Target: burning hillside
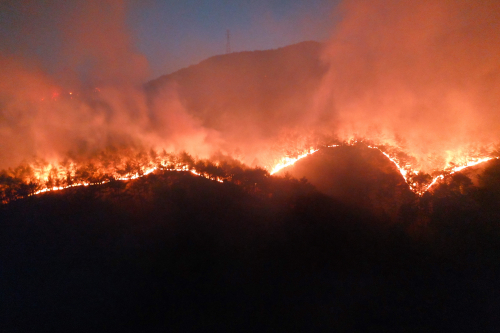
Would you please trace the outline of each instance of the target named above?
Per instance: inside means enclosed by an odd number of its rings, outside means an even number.
[[[340,16],[327,43],[305,42],[273,50],[231,53],[214,57],[144,84],[147,68],[143,57],[133,45],[124,20],[125,8],[119,4],[100,5],[96,3],[84,4],[73,16],[60,16],[61,27],[71,26],[65,31],[61,54],[68,69],[61,77],[49,74],[30,61],[2,54],[0,60],[5,70],[0,73],[0,167],[4,169],[3,191],[15,182],[24,184],[23,194],[72,186],[106,182],[112,179],[131,179],[161,168],[204,172],[165,156],[179,156],[184,152],[198,160],[209,160],[214,165],[220,162],[212,156],[227,156],[251,168],[262,168],[273,173],[325,147],[348,145],[358,141],[380,152],[396,166],[409,188],[421,195],[444,177],[466,167],[498,157],[498,111],[499,81],[497,52],[498,36],[494,27],[499,23],[498,4],[490,0],[478,7],[465,1],[445,1],[437,5],[427,1],[411,4],[377,1],[362,2],[344,1],[339,8]],[[123,147],[119,153],[109,153],[113,147]],[[83,67],[86,75],[78,74]]]
[[[206,167],[230,171],[232,181],[216,182],[185,172],[157,171],[131,181],[112,181],[101,186],[87,186],[35,196],[0,206],[0,232],[3,300],[0,305],[4,320],[0,324],[3,331],[29,331],[35,326],[50,331],[77,331],[82,328],[108,331],[203,330],[207,325],[218,330],[285,328],[290,331],[316,329],[333,331],[381,329],[387,331],[417,327],[426,332],[438,330],[444,326],[457,330],[481,326],[492,332],[497,328],[495,310],[500,302],[497,292],[500,267],[498,260],[500,229],[500,160],[486,162],[476,184],[459,172],[436,185],[435,191],[418,198],[409,191],[395,166],[378,151],[359,144],[322,149],[294,164],[298,169],[305,165],[326,184],[329,190],[348,194],[340,197],[357,200],[348,205],[319,192],[308,182],[287,177],[271,177],[262,169],[226,168],[206,163]],[[399,192],[399,199],[407,194],[415,198],[403,204],[392,222],[373,205],[391,197],[394,185]],[[380,197],[367,199],[361,194],[374,193]],[[359,186],[348,186],[349,181]]]

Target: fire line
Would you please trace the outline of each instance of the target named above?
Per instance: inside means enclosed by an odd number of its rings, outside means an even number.
[[[415,170],[407,163],[403,166],[401,161],[380,148],[376,146],[366,144],[361,141],[367,148],[379,150],[390,162],[394,164],[411,191],[421,196],[430,189],[447,175],[450,175],[476,165],[489,161],[499,157],[490,157],[478,158],[470,160],[463,165],[454,167],[450,170],[442,170],[440,175],[436,176],[423,188],[412,181],[411,174],[419,175],[419,171]],[[199,171],[192,167],[176,163],[172,164],[162,160],[157,166],[148,168],[143,167],[141,171],[123,176],[115,177],[111,178],[115,180],[125,181],[137,179],[150,174],[158,170],[181,172],[188,172],[214,181],[223,182],[225,178],[212,176],[207,173]],[[300,160],[319,151],[319,148],[311,148],[297,156],[293,157],[288,156],[282,157],[278,163],[272,167],[268,168],[270,175],[274,175],[285,168],[293,165]],[[70,184],[63,186],[47,186],[28,195],[30,196],[52,191],[62,190],[73,187],[105,184],[111,182],[111,179],[104,179],[96,182],[79,182]],[[49,181],[49,177],[51,165],[50,165],[39,170],[36,179],[41,180]],[[351,141],[341,144],[351,146],[359,143],[356,139]],[[62,180],[64,177],[60,170],[55,180]],[[327,146],[327,148],[334,148],[342,146],[336,144]]]

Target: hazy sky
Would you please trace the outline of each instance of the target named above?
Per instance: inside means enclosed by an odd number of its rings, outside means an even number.
[[[200,0],[166,1],[156,0],[108,1],[111,13],[109,20],[123,26],[130,40],[131,49],[146,57],[149,67],[147,78],[154,78],[193,64],[213,55],[225,53],[226,47],[226,29],[231,31],[231,48],[233,52],[276,48],[306,40],[326,40],[332,25],[334,9],[338,1],[332,0],[295,0],[291,1],[277,0],[266,1],[256,0],[239,0],[235,1],[219,0],[206,1]],[[98,13],[82,14],[79,20],[74,20],[72,17],[88,10],[88,2],[77,0],[68,1],[58,0],[9,0],[0,2],[0,53],[19,56],[30,60],[52,74],[69,70],[64,51],[72,43],[68,38],[68,31],[80,29],[76,25],[91,26],[95,20],[97,26],[107,19],[103,4],[99,4]],[[123,13],[116,14],[116,8],[120,8]],[[80,64],[79,70],[84,71],[86,67]]]

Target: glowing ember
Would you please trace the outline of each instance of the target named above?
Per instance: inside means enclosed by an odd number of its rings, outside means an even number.
[[[418,193],[419,195],[423,195],[423,193],[424,193],[430,189],[433,185],[437,183],[438,180],[444,179],[444,176],[442,175],[438,175],[440,176],[435,177],[432,181],[426,188],[422,193]]]

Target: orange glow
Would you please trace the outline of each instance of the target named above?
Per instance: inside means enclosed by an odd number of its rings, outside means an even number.
[[[279,163],[274,166],[271,170],[270,174],[272,175],[284,168],[292,165],[299,160],[318,151],[320,149],[316,149],[310,148],[309,152],[303,153],[300,155],[294,158],[292,158],[288,156],[283,157]]]
[[[449,172],[449,176],[450,175],[463,170],[469,167],[470,167],[489,161],[493,159],[498,159],[498,157],[487,157],[485,158],[481,158],[472,160],[461,166],[455,167]],[[432,180],[432,181],[427,187],[424,192],[418,194],[420,194],[421,195],[427,191],[439,181],[439,180],[444,179],[444,175],[440,175],[436,177]]]
[[[458,172],[466,168],[477,165],[479,164],[493,159],[493,157],[485,157],[487,158],[482,158],[475,160],[467,162],[467,164],[462,166],[453,168],[451,174]]]
[[[177,172],[189,172],[197,176],[222,183],[224,182],[224,178],[211,176],[204,172],[197,171],[197,170],[186,165],[177,164],[172,169],[166,166],[170,164],[166,161],[161,161],[159,168],[158,166],[147,168],[141,166],[141,172],[131,173],[119,177],[115,169],[113,179],[120,181],[125,181],[137,179],[148,175],[158,170]],[[56,182],[60,182],[64,180],[69,170],[76,169],[76,165],[72,164],[68,166],[66,170],[55,164],[49,164],[43,167],[30,166],[34,172],[34,177],[30,181],[30,182],[34,181],[38,183],[45,183],[49,182],[49,179]],[[47,186],[35,192],[29,195],[35,195],[48,192],[58,191],[73,187],[96,185],[106,184],[112,181],[108,179],[94,182],[78,182],[63,186]],[[100,172],[104,174],[106,170],[100,170]],[[74,175],[74,171],[70,172]]]
[[[422,194],[429,190],[432,186],[436,184],[439,180],[444,179],[444,176],[442,175],[438,175],[440,176],[435,177],[432,181],[426,188],[422,193],[417,193],[420,195],[424,195]]]
[[[66,163],[62,165],[58,163],[45,163],[36,162],[27,167],[31,171],[30,176],[21,178],[25,184],[36,184],[37,190],[28,195],[33,195],[62,190],[73,187],[97,185],[109,183],[114,180],[123,181],[134,180],[153,173],[157,170],[175,172],[188,172],[194,175],[222,183],[226,180],[231,180],[230,176],[221,177],[196,169],[192,164],[188,165],[182,162],[182,157],[167,154],[165,159],[161,159],[138,155],[135,159],[123,159],[112,166],[97,160],[93,164],[79,165],[75,162]],[[419,185],[412,180],[413,175],[419,175],[420,171],[416,170],[408,163],[403,162],[397,157],[386,151],[387,147],[383,148],[366,144],[366,148],[379,150],[390,162],[394,164],[410,189],[415,193],[421,196],[436,184],[447,176],[479,164],[499,157],[470,158],[462,165],[443,170],[427,184]],[[294,164],[301,159],[313,154],[320,148],[310,148],[310,150],[296,155],[296,157],[285,156],[275,165],[271,169],[270,174],[275,174],[285,168]],[[343,144],[351,146],[361,143],[355,140],[348,141]],[[329,145],[328,148],[336,148],[342,145]],[[128,165],[128,170],[136,170],[125,173]],[[135,169],[129,166],[135,164]],[[84,181],[77,181],[83,177]],[[219,164],[211,164],[217,166]],[[389,149],[391,151],[398,151]]]
[[[450,170],[446,169],[440,171],[441,174],[433,178],[431,182],[422,190],[418,188],[417,183],[413,182],[411,176],[413,175],[417,175],[422,171],[418,170],[415,170],[413,166],[406,162],[400,161],[396,156],[392,156],[377,146],[366,145],[366,147],[380,151],[388,160],[394,164],[410,189],[415,193],[421,196],[426,192],[440,180],[445,178],[445,174],[450,175],[468,168],[488,161],[498,157],[471,158],[462,165],[454,167]],[[274,174],[286,167],[291,166],[299,160],[320,150],[311,148],[309,152],[298,156],[297,158],[284,157],[281,162],[272,168],[271,174]],[[359,142],[356,140],[349,140],[348,142],[344,142],[345,145],[351,146]],[[328,148],[333,148],[338,147],[341,145],[329,145]]]
[[[400,166],[400,163],[395,159],[389,156],[390,155],[386,153],[381,150],[377,147],[373,147],[368,145],[367,147],[372,149],[376,149],[378,150],[385,156],[395,165],[406,182],[408,182],[407,173],[408,175],[408,170]]]
[[[479,7],[470,1],[414,2],[340,0],[330,32],[324,31],[324,43],[305,42],[273,50],[222,55],[150,81],[147,58],[136,48],[125,23],[126,10],[119,1],[103,7],[96,2],[71,9],[71,14],[61,18],[58,35],[62,37],[60,71],[45,71],[42,62],[7,54],[0,56],[3,70],[0,74],[0,169],[14,168],[35,156],[47,159],[49,163],[30,164],[31,172],[6,171],[9,177],[22,185],[12,196],[77,186],[106,183],[111,180],[131,180],[160,170],[177,169],[218,181],[224,180],[187,161],[187,171],[179,160],[161,161],[151,156],[126,159],[115,156],[96,157],[98,153],[110,147],[144,147],[178,152],[184,151],[204,159],[221,154],[230,156],[244,165],[262,167],[274,174],[323,148],[346,139],[341,145],[363,144],[382,153],[396,168],[412,191],[421,195],[448,175],[496,157],[493,145],[500,141],[500,115],[498,108],[500,92],[499,57],[500,36],[498,30],[500,2],[488,0]],[[72,156],[71,163],[61,163],[68,154]]]

